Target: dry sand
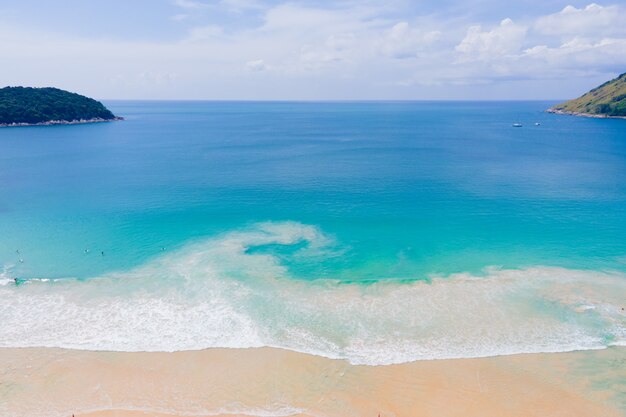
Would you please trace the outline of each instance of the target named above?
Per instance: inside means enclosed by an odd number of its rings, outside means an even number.
[[[227,415],[283,415],[345,417],[386,416],[463,417],[534,417],[611,417],[626,415],[626,348],[614,348],[601,351],[506,356],[489,358],[427,361],[388,366],[355,366],[346,362],[275,349],[212,349],[201,351],[166,353],[120,353],[46,349],[0,349],[0,416],[23,417],[55,416],[97,417],[156,417]]]

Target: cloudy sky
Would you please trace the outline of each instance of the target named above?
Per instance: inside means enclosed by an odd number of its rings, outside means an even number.
[[[70,0],[0,0],[0,85],[56,86],[103,99],[402,99],[561,99],[576,96],[626,70],[626,0],[610,0],[606,3],[570,0],[432,0],[342,1],[214,0],[119,0],[98,1]]]

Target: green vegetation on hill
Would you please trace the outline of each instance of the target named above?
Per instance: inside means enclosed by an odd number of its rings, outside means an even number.
[[[8,87],[0,89],[0,124],[31,124],[44,123],[53,121],[72,122],[83,120],[115,120],[116,118],[103,104],[93,99],[77,94],[54,88]]]
[[[626,116],[626,72],[618,77],[601,85],[585,94],[579,98],[554,106],[551,110],[569,113],[580,113],[593,115],[614,116]]]

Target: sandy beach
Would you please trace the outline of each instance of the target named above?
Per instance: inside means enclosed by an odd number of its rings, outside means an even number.
[[[39,349],[0,349],[0,415],[7,416],[145,417],[229,415],[268,416],[326,416],[330,417],[369,416],[422,416],[453,417],[519,416],[618,417],[625,411],[626,349],[622,348],[568,353],[519,355],[472,359],[425,361],[386,366],[355,366],[346,362],[271,348],[251,349],[215,349],[169,353],[139,353],[97,352],[43,348]]]

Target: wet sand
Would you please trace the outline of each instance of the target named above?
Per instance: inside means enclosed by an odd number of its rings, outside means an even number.
[[[168,353],[141,353],[95,352],[43,348],[39,349],[0,349],[0,415],[20,417],[60,416],[93,417],[158,417],[219,415],[341,417],[387,416],[464,417],[550,416],[616,417],[626,414],[626,348],[566,353],[519,355],[472,359],[425,361],[386,366],[355,366],[346,362],[270,348],[252,349],[221,349]]]

